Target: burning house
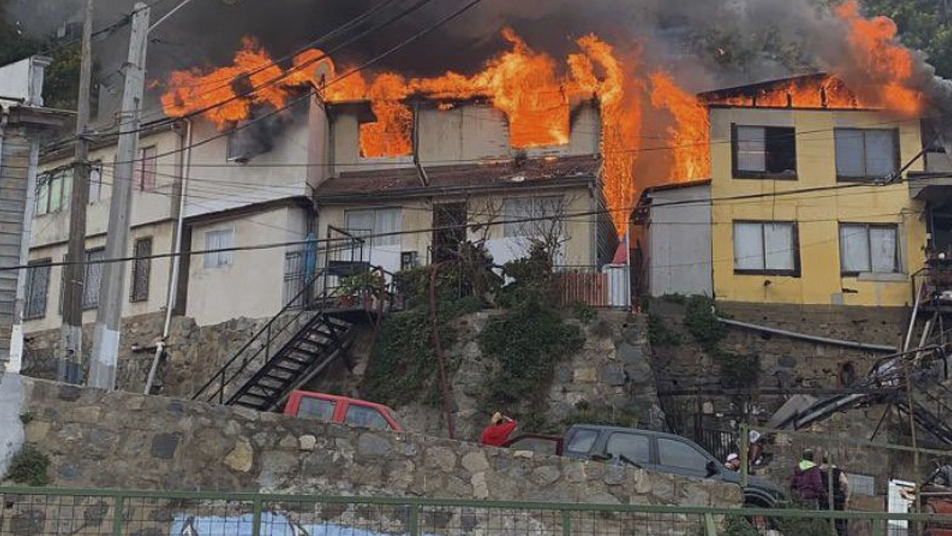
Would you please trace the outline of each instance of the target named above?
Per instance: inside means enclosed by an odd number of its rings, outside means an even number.
[[[701,289],[720,300],[788,304],[902,306],[911,303],[910,281],[926,262],[930,226],[918,178],[948,166],[944,153],[929,144],[916,102],[887,109],[867,103],[836,77],[818,74],[708,92],[698,96],[709,107],[711,179],[677,188],[650,188],[643,193],[638,218],[646,226],[647,278],[651,295],[698,290],[697,277],[705,278]],[[672,244],[696,243],[699,236],[709,237],[708,248],[680,248]]]

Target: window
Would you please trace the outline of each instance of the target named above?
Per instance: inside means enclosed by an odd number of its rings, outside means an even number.
[[[23,314],[24,320],[36,319],[43,318],[46,314],[47,301],[51,267],[51,259],[42,259],[44,260],[31,261],[27,273],[24,310]]]
[[[244,129],[238,130],[237,131],[234,126],[227,136],[226,141],[226,161],[241,164],[246,164],[251,158],[251,154],[249,145],[245,140]]]
[[[332,420],[335,409],[335,403],[331,401],[323,399],[311,397],[302,397],[297,412],[297,417],[313,418],[326,421]]]
[[[156,187],[157,150],[156,146],[150,146],[140,149],[139,153],[139,157],[135,163],[135,181],[136,187],[140,190],[148,190]]]
[[[505,237],[539,237],[561,236],[562,231],[562,218],[552,218],[558,216],[564,217],[566,212],[562,196],[550,196],[548,197],[535,197],[509,198],[504,201],[503,208],[504,227],[503,232]],[[534,218],[538,221],[517,221]]]
[[[83,297],[83,309],[92,309],[98,307],[99,292],[101,281],[103,265],[102,261],[105,257],[105,248],[98,248],[91,250],[86,250],[85,255]]]
[[[898,154],[897,131],[891,130],[835,129],[836,162],[837,176],[841,179],[883,179],[898,171]]]
[[[73,175],[72,169],[64,169],[44,174],[37,177],[36,206],[36,215],[40,215],[57,212],[68,209]]]
[[[351,404],[348,408],[345,418],[345,423],[350,425],[367,427],[378,430],[388,430],[389,424],[384,417],[380,414],[378,410],[369,407]]]
[[[102,195],[102,161],[96,161],[91,163],[90,168],[90,172],[88,180],[88,203],[94,203],[100,200]]]
[[[734,154],[734,175],[738,177],[760,177],[774,175],[781,175],[791,178],[796,178],[796,138],[794,128],[784,127],[770,127],[734,126],[733,146]]]
[[[346,211],[345,217],[345,226],[347,230],[357,236],[365,236],[374,235],[370,240],[372,247],[391,246],[400,246],[402,237],[398,234],[392,234],[388,236],[376,236],[391,233],[399,233],[402,229],[402,210],[395,208],[375,209]]]
[[[700,452],[695,448],[689,444],[684,442],[670,439],[658,438],[658,445],[659,461],[661,466],[680,468],[695,471],[706,472],[706,467],[709,460]]]
[[[226,229],[213,230],[205,233],[205,250],[210,252],[204,254],[204,268],[211,269],[233,265],[234,260],[232,251],[212,251],[214,250],[232,248],[234,247],[234,231],[231,227]]]
[[[148,300],[151,262],[152,248],[152,237],[136,240],[134,247],[134,255],[135,259],[132,268],[132,282],[130,292],[130,302],[142,302]]]
[[[565,448],[568,452],[583,453],[588,453],[594,445],[598,437],[598,432],[594,430],[580,429],[575,431]]]
[[[646,436],[627,433],[613,433],[610,437],[606,446],[606,453],[614,458],[623,455],[632,462],[639,464],[645,464],[650,462],[650,439]]]
[[[846,275],[856,275],[862,273],[896,273],[900,271],[898,232],[898,225],[840,224],[840,240],[841,274]]]
[[[773,222],[734,222],[733,227],[734,253],[734,265],[736,273],[792,275],[799,275],[799,260],[796,227],[795,223]]]

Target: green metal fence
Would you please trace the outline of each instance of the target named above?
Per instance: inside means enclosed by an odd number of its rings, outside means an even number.
[[[598,505],[519,502],[510,503],[402,498],[373,498],[193,492],[156,492],[52,488],[0,488],[0,535],[242,536],[464,536],[560,535],[565,536],[723,536],[731,518],[750,520],[766,535],[768,528],[777,529],[785,536],[836,534],[827,524],[835,517],[850,527],[850,535],[888,536],[925,535],[936,527],[952,527],[952,516],[845,512],[778,510],[747,510],[649,505]]]

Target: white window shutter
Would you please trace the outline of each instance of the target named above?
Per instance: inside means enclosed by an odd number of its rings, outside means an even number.
[[[764,249],[762,228],[762,224],[756,223],[735,223],[733,227],[734,235],[734,249],[735,269],[742,270],[764,270]]]

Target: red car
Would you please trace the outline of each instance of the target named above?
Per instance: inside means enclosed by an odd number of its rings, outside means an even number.
[[[399,432],[403,432],[404,428],[400,423],[394,411],[385,405],[347,397],[298,390],[291,393],[283,413],[289,415],[357,426],[367,427],[372,429]]]

